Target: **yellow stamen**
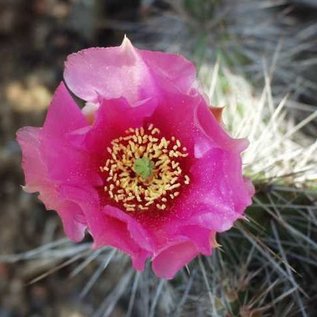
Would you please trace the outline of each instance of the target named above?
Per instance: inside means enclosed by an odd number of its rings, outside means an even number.
[[[101,173],[105,174],[106,185],[104,189],[113,201],[123,206],[127,212],[144,212],[154,208],[161,211],[167,209],[168,204],[180,194],[181,186],[190,184],[190,179],[188,175],[184,175],[182,167],[184,158],[188,156],[187,148],[182,146],[181,141],[172,136],[169,140],[161,136],[161,131],[152,124],[145,128],[130,128],[125,131],[125,135],[111,141],[111,147],[107,147],[107,151],[109,155],[105,162],[104,166],[99,167]]]

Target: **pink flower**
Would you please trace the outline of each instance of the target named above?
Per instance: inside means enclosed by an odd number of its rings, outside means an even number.
[[[95,247],[112,246],[128,254],[136,270],[143,270],[145,261],[150,258],[155,275],[168,279],[199,254],[210,255],[215,244],[215,235],[232,227],[236,219],[241,218],[246,207],[250,205],[253,188],[250,182],[243,178],[240,154],[247,146],[247,140],[234,140],[225,132],[208,107],[206,101],[195,86],[195,67],[181,56],[135,49],[126,38],[121,46],[110,48],[92,48],[70,55],[66,63],[64,76],[66,84],[73,93],[87,102],[87,106],[81,111],[62,82],[57,89],[42,128],[25,127],[19,130],[17,138],[23,152],[23,166],[26,184],[25,191],[38,192],[47,209],[55,209],[62,220],[66,234],[73,240],[78,241],[82,239],[86,230],[92,235]]]

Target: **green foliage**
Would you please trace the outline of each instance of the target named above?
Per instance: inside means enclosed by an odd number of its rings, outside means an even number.
[[[198,20],[202,24],[210,20],[213,16],[215,12],[216,8],[221,2],[221,0],[183,0],[183,4],[185,9],[189,15]]]

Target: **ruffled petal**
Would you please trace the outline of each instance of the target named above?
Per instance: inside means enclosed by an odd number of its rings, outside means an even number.
[[[49,107],[45,122],[43,128],[48,137],[64,137],[65,133],[73,131],[89,125],[85,117],[82,113],[77,104],[75,103],[64,84],[65,83],[61,83],[56,90],[51,103]]]
[[[34,128],[28,127],[21,129],[17,132],[17,139],[22,149],[22,165],[25,173],[26,191],[31,192],[39,192],[39,197],[43,202],[47,209],[53,209],[57,211],[62,220],[66,234],[73,240],[78,241],[83,238],[86,227],[80,207],[68,201],[66,197],[61,196],[59,184],[65,181],[65,176],[75,174],[73,167],[78,168],[77,161],[77,157],[71,157],[71,152],[69,144],[65,144],[65,136],[71,131],[87,125],[87,122],[79,109],[72,99],[63,83],[61,83],[55,93],[47,114],[46,120],[43,128]],[[82,170],[77,169],[77,173]],[[79,177],[75,177],[76,182]]]
[[[177,230],[177,235],[181,235],[186,237],[195,244],[197,250],[201,253],[207,256],[211,255],[212,249],[212,241],[214,241],[210,238],[215,236],[214,232],[211,233],[210,229],[202,227],[195,225],[187,225],[183,226],[179,226],[181,227]]]
[[[196,162],[191,169],[191,182],[189,188],[185,189],[183,194],[173,207],[172,218],[170,222],[176,222],[197,225],[207,228],[213,231],[221,232],[229,229],[238,218],[240,218],[245,208],[251,204],[251,200],[249,186],[245,181],[241,173],[241,159],[238,154],[219,149],[211,150]]]
[[[40,149],[42,128],[25,127],[17,130],[17,140],[22,150],[22,166],[24,171],[25,177],[25,190],[29,192],[34,192],[39,191],[39,188],[44,185],[48,185],[47,172],[47,168],[41,156]]]
[[[124,219],[120,219],[98,211],[98,213],[94,213],[94,222],[90,217],[89,222],[89,226],[92,235],[94,239],[94,246],[97,247],[108,246],[112,246],[128,254],[131,258],[135,269],[141,271],[144,269],[145,261],[151,254],[151,253],[138,244],[132,237],[127,223]],[[107,205],[105,209],[109,208]]]
[[[133,105],[140,100],[155,96],[158,97],[162,85],[166,88],[171,87],[186,94],[192,86],[195,79],[195,69],[192,63],[180,56],[171,54],[136,49],[126,37],[120,46],[107,48],[92,48],[83,50],[69,56],[65,64],[64,78],[67,85],[77,96],[84,100],[92,102],[98,102],[99,95],[106,99],[114,99],[122,97],[126,99]]]
[[[175,89],[179,93],[188,94],[190,90],[196,88],[196,72],[195,67],[192,62],[191,62],[180,55],[165,53],[156,51],[138,50],[139,53],[146,64],[152,75],[155,80],[157,86],[164,87],[165,91],[169,91],[171,87],[175,93]]]
[[[42,155],[41,149],[42,141],[42,129],[28,127],[20,129],[17,133],[17,138],[22,150],[22,164],[25,175],[25,182],[26,184],[24,188],[29,193],[40,192],[39,198],[45,205],[47,209],[57,210],[62,220],[65,232],[69,238],[75,241],[79,241],[83,238],[86,227],[84,221],[80,222],[79,219],[83,220],[83,214],[81,209],[77,206],[61,196],[59,192],[59,188],[56,183],[49,178],[48,171],[48,167],[45,160]]]
[[[218,122],[216,116],[212,114],[206,104],[205,105],[202,101],[196,109],[195,118],[195,124],[200,130],[207,139],[210,144],[229,151],[241,153],[242,151],[246,149],[249,143],[246,139],[235,139],[231,138],[228,134]],[[208,149],[202,150],[200,147],[199,141],[195,146],[196,156],[200,156],[204,154]]]
[[[157,95],[155,85],[147,67],[139,53],[132,45],[126,37],[121,46],[106,48],[91,48],[83,50],[69,56],[65,64],[64,78],[67,85],[78,97],[84,100],[92,102],[98,102],[99,95],[106,99],[114,99],[122,97],[126,98],[132,104],[149,96]]]
[[[92,185],[100,185],[101,181],[98,172],[98,168],[97,164],[89,154],[84,151],[75,148],[71,146],[71,135],[74,131],[83,129],[88,127],[88,122],[70,95],[64,84],[61,82],[55,93],[52,101],[48,110],[47,116],[41,134],[41,143],[38,150],[47,167],[47,177],[57,184],[62,183],[75,184],[77,186],[83,183],[88,183]]]
[[[57,197],[55,205],[56,206],[52,209],[56,210],[62,221],[65,233],[71,240],[79,242],[84,238],[85,232],[87,228],[84,217],[83,212],[79,206],[71,201],[63,200],[59,202]]]
[[[123,135],[125,131],[130,128],[140,127],[146,119],[151,116],[155,108],[155,104],[152,103],[150,99],[140,101],[138,107],[130,107],[129,103],[123,98],[108,100],[103,100],[100,106],[96,112],[93,124],[87,129],[79,129],[73,132],[69,139],[73,146],[79,149],[84,149],[97,159],[100,167],[103,162],[106,152],[112,140]]]
[[[172,93],[162,95],[162,101],[155,110],[150,120],[153,124],[161,130],[162,134],[169,137],[174,136],[179,139],[188,150],[190,159],[194,157],[194,150],[196,141],[199,135],[201,140],[204,138],[206,143],[208,141],[207,137],[202,134],[195,122],[195,117],[196,110],[202,102],[206,107],[205,100],[199,95],[192,96]],[[210,147],[210,141],[207,146]]]
[[[131,237],[139,246],[151,252],[155,251],[154,250],[154,247],[152,239],[146,230],[140,223],[138,223],[134,217],[119,209],[111,206],[105,206],[103,210],[104,213],[109,216],[117,219],[122,222],[126,223],[128,229]]]
[[[160,252],[153,260],[152,264],[152,268],[155,273],[159,278],[172,279],[179,270],[189,263],[192,259],[196,257],[199,253],[195,246],[192,242],[187,240],[174,245],[168,247]]]
[[[179,235],[181,231],[184,238],[178,238],[179,240],[166,245],[164,249],[160,250],[155,257],[154,255],[152,267],[157,276],[163,278],[172,279],[178,271],[190,262],[194,258],[201,253],[207,256],[210,256],[214,247],[217,247],[216,236],[215,232],[211,232],[208,230],[195,226],[185,226],[179,229]]]
[[[80,206],[83,211],[88,226],[88,230],[92,236],[94,241],[94,247],[97,248],[105,246],[111,246],[116,248],[127,254],[131,257],[134,266],[136,270],[143,270],[145,261],[151,254],[152,245],[151,238],[138,222],[129,215],[119,209],[109,205],[103,206],[100,203],[98,192],[92,188],[81,189],[70,186],[63,186],[61,190],[63,195],[67,196],[72,202]]]

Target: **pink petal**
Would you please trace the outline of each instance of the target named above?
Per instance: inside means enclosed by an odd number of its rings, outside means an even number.
[[[104,159],[107,148],[113,139],[123,135],[125,130],[129,128],[139,127],[143,124],[144,120],[151,116],[155,108],[155,104],[152,104],[151,100],[147,99],[139,103],[138,107],[131,107],[123,97],[118,99],[108,100],[103,100],[95,115],[95,119],[92,126],[87,129],[81,129],[74,131],[72,135],[69,139],[73,145],[80,149],[84,149],[96,157],[99,157],[102,163]]]
[[[196,225],[187,225],[180,227],[178,230],[178,235],[182,235],[186,237],[191,241],[192,241],[198,251],[203,254],[207,256],[211,255],[212,250],[211,237],[215,235],[210,232],[210,229],[201,227]]]
[[[147,67],[138,52],[132,45],[129,40],[125,39],[120,47],[100,48],[92,48],[83,50],[69,56],[65,64],[64,78],[67,85],[76,95],[84,100],[94,102],[98,102],[98,97],[101,96],[107,99],[114,99],[123,97],[130,101],[132,104],[141,98],[142,99],[146,96],[153,96],[156,92],[154,83]]]
[[[172,93],[162,94],[162,101],[155,110],[150,120],[151,124],[152,123],[162,131],[162,135],[169,137],[174,136],[180,140],[184,146],[186,146],[190,154],[190,158],[194,158],[194,150],[196,139],[198,135],[206,139],[206,143],[208,140],[200,131],[195,123],[194,118],[196,110],[202,102],[205,106],[205,100],[199,95],[192,96]]]
[[[231,151],[235,151],[239,153],[246,149],[248,145],[248,141],[245,139],[235,139],[231,138],[228,134],[223,128],[217,121],[216,117],[211,113],[209,108],[203,102],[199,104],[196,110],[195,120],[195,124],[200,130],[208,140],[210,143],[215,145],[221,148]],[[207,151],[201,149],[199,143],[196,146],[196,153],[200,153],[199,157],[200,156]]]
[[[134,48],[129,40],[125,37],[121,46],[106,48],[92,48],[80,51],[69,56],[65,64],[64,78],[67,85],[76,95],[84,100],[94,102],[98,102],[98,95],[108,99],[113,99],[124,97],[132,104],[140,100],[159,95],[159,84],[166,86],[171,85],[177,89],[186,93],[191,87],[195,78],[195,70],[193,65],[183,57],[171,54],[141,50]]]
[[[97,172],[99,168],[89,154],[83,151],[80,151],[71,146],[71,138],[70,133],[77,129],[87,128],[88,122],[70,95],[64,84],[62,82],[57,89],[50,105],[41,135],[41,141],[38,150],[47,167],[47,176],[51,181],[55,179],[56,185],[59,182],[78,185],[83,182],[94,185],[100,185],[101,181]]]
[[[47,177],[47,169],[41,157],[40,148],[41,140],[41,136],[42,128],[25,127],[17,130],[17,140],[21,148],[23,153],[22,160],[22,165],[25,175],[25,179],[26,185],[25,189],[30,192],[34,192],[39,191],[40,186],[49,184]]]
[[[247,140],[238,140],[231,138],[228,134],[218,122],[209,109],[204,98],[198,94],[192,95],[187,95],[171,93],[166,93],[161,95],[163,100],[156,109],[151,119],[152,123],[157,126],[167,135],[173,135],[180,139],[184,145],[188,148],[192,157],[200,158],[211,149],[216,148],[221,148],[230,151],[240,152],[245,149],[248,144]]]
[[[41,145],[41,154],[49,168],[48,173],[48,177],[57,184],[65,184],[77,186],[101,186],[103,182],[99,174],[99,163],[95,158],[85,151],[81,151],[73,147],[71,138],[68,140],[49,137],[45,134],[43,134],[43,141]]]
[[[41,150],[42,138],[42,129],[28,127],[20,129],[17,133],[17,139],[22,149],[23,156],[22,161],[22,165],[24,170],[26,183],[25,190],[29,192],[38,192],[40,193],[39,197],[46,207],[48,209],[58,210],[59,215],[63,222],[65,232],[73,241],[79,241],[83,238],[86,226],[83,222],[77,221],[82,218],[82,211],[79,207],[63,198],[59,195],[58,186],[48,177],[48,168],[45,161],[42,156]]]
[[[65,233],[71,240],[80,242],[84,237],[87,226],[84,219],[83,212],[80,207],[76,204],[70,201],[65,200],[60,202],[56,201],[55,205],[54,210],[56,210],[62,220],[63,226]],[[59,199],[56,197],[57,201]]]
[[[170,222],[178,222],[201,226],[217,232],[225,231],[232,227],[235,221],[240,218],[245,208],[251,204],[251,200],[249,188],[241,174],[241,158],[237,153],[233,153],[219,149],[211,150],[197,161],[191,168],[191,182],[189,187],[175,204],[173,208],[173,214],[174,216]]]
[[[71,186],[62,186],[62,194],[68,197],[68,199],[80,206],[83,211],[87,221],[88,229],[94,240],[94,247],[112,246],[130,255],[135,269],[139,270],[143,270],[145,261],[151,254],[151,239],[147,235],[146,231],[130,216],[117,208],[110,206],[101,206],[98,194],[93,188],[82,189]]]
[[[51,103],[49,107],[45,122],[43,128],[48,137],[64,137],[65,133],[73,131],[89,125],[86,119],[77,105],[72,98],[64,84],[65,83],[61,83],[56,90]]]
[[[168,87],[172,87],[180,93],[188,94],[191,88],[196,88],[196,71],[195,67],[191,62],[180,55],[170,54],[156,51],[138,50],[139,53],[148,67],[153,77],[158,82],[165,88],[163,89],[168,89]]]
[[[145,228],[144,228],[138,223],[134,217],[119,209],[108,205],[104,207],[103,212],[107,215],[111,217],[115,218],[125,223],[126,223],[127,227],[132,239],[143,248],[153,253],[154,249],[152,238],[149,235]]]
[[[152,264],[152,268],[155,273],[159,278],[172,279],[178,271],[190,262],[194,258],[199,254],[194,244],[190,241],[185,241],[169,247],[164,250],[157,255],[153,260]]]
[[[111,217],[103,214],[99,210],[99,215],[95,214],[95,218],[93,222],[89,218],[89,225],[92,235],[94,239],[94,246],[97,247],[108,246],[112,246],[130,255],[133,263],[134,269],[142,271],[144,268],[145,260],[149,257],[151,253],[144,249],[136,243],[133,239],[125,221],[122,221],[115,217]]]

